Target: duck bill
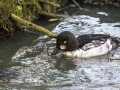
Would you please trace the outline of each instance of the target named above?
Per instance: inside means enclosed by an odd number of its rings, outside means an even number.
[[[62,51],[58,48],[60,47],[56,47],[51,54],[54,55],[58,54],[58,53]]]

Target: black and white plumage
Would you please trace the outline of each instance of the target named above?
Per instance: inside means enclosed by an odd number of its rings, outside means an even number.
[[[118,38],[113,37],[109,35],[99,34],[89,34],[81,35],[76,38],[72,33],[68,31],[63,31],[65,32],[61,32],[57,37],[56,44],[56,48],[53,50],[52,55],[55,55],[61,51],[62,51],[62,53],[68,56],[82,57],[82,58],[86,57],[90,57],[103,55],[114,49],[116,48],[114,47],[117,47],[120,42],[118,39]]]

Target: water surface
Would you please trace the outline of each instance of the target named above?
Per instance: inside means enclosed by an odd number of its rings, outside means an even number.
[[[16,69],[20,72],[20,76],[19,76],[15,78],[10,78],[10,79],[9,83],[3,83],[5,84],[0,87],[2,90],[36,90],[119,90],[120,86],[120,59],[120,47],[113,51],[113,56],[109,55],[109,54],[97,57],[81,59],[82,58],[69,58],[60,54],[53,56],[51,54],[52,50],[55,48],[56,40],[55,38],[51,38],[41,33],[37,35],[32,34],[25,32],[17,32],[15,36],[12,37],[14,38],[9,39],[1,40],[1,46],[0,44],[1,49],[0,56],[0,64],[1,68],[8,69]],[[89,12],[77,10],[76,8],[71,8],[67,9],[68,13],[73,15],[73,17],[65,20],[61,22],[56,22],[38,21],[34,22],[45,27],[55,33],[59,33],[63,31],[70,31],[76,36],[84,34],[99,33],[106,34],[110,34],[111,36],[120,37],[120,17],[119,19],[120,13],[119,8],[112,6],[100,7],[92,6],[94,7],[84,5],[83,7],[90,10],[89,11]]]

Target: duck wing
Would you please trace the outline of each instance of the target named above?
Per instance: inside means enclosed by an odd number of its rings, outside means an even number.
[[[79,42],[79,48],[81,48],[86,44],[90,43],[94,40],[104,41],[108,39],[109,38],[111,37],[109,35],[99,34],[87,34],[83,35],[78,36],[78,38],[77,38]]]
[[[106,41],[102,40],[104,41],[96,40],[95,40],[91,41],[91,42],[84,45],[81,49],[85,51],[93,48],[98,47],[104,44]]]

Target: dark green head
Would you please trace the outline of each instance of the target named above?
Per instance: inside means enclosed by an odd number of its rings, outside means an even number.
[[[56,43],[57,41],[56,46],[57,47],[53,50],[52,55],[55,55],[61,51],[72,51],[76,50],[79,46],[79,43],[77,39],[72,33],[68,31],[63,31],[65,32],[61,32],[57,37]]]

